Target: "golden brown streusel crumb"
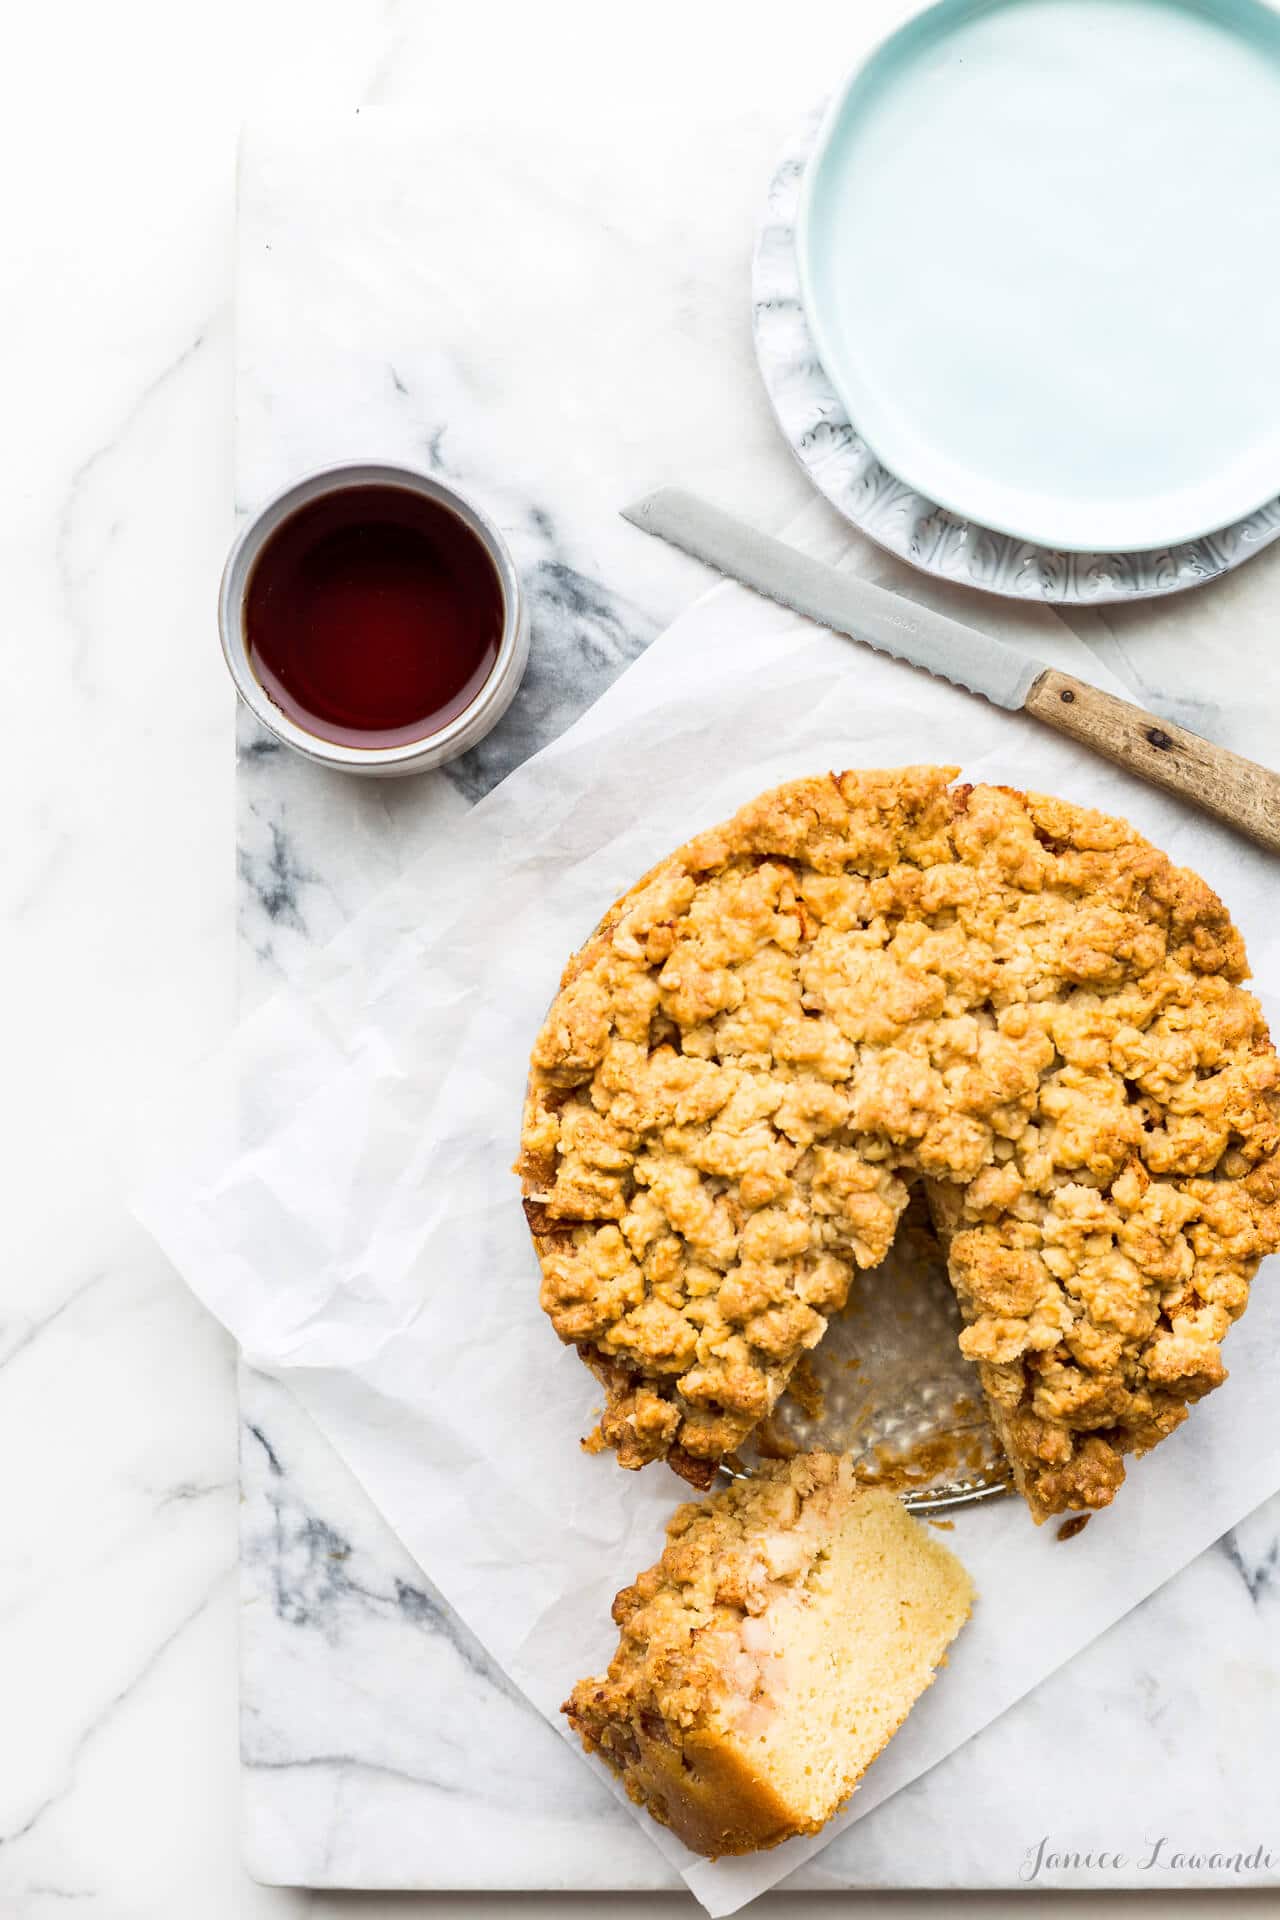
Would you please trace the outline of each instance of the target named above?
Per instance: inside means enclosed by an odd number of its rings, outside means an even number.
[[[846,1295],[853,1270],[884,1258],[913,1180],[925,1181],[994,1423],[1034,1516],[1107,1505],[1123,1477],[1123,1455],[1153,1447],[1225,1376],[1220,1350],[1262,1256],[1280,1245],[1280,1103],[1276,1057],[1256,1000],[1238,984],[1248,972],[1242,940],[1212,891],[1116,819],[1048,797],[991,786],[951,787],[956,769],[922,767],[815,777],[768,792],[667,859],[617,904],[569,968],[534,1049],[518,1169],[542,1269],[542,1302],[562,1340],[575,1344],[607,1389],[601,1436],[627,1467],[665,1458],[699,1484],[769,1410]]]
[[[801,1355],[789,1377],[787,1391],[792,1399],[810,1420],[819,1422],[825,1415],[825,1394],[821,1383],[813,1369],[810,1357],[807,1352]]]

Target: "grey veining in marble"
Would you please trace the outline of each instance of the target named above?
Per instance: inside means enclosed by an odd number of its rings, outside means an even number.
[[[240,494],[378,435],[405,457],[428,416],[451,418],[439,455],[555,521],[556,558],[663,627],[706,582],[614,519],[613,506],[664,483],[685,483],[776,530],[808,496],[757,383],[747,318],[750,236],[781,141],[864,40],[895,25],[908,0],[793,0],[782,35],[775,0],[721,6],[557,0],[556,11],[492,0],[457,7],[292,0],[198,8],[121,0],[109,7],[27,7],[3,127],[10,159],[5,255],[8,649],[10,831],[5,849],[6,1280],[0,1323],[0,1440],[8,1471],[0,1575],[6,1739],[0,1752],[0,1912],[20,1920],[284,1920],[351,1910],[344,1898],[251,1884],[239,1863],[301,1882],[560,1886],[658,1875],[661,1859],[566,1748],[391,1596],[430,1589],[296,1408],[253,1381],[243,1403],[284,1469],[279,1477],[245,1428],[243,1503],[238,1496],[231,1345],[126,1211],[130,1140],[149,1141],[181,1075],[232,1030],[232,699],[217,645],[212,603],[232,524],[232,379],[242,388]],[[1169,1830],[1243,1845],[1275,1815],[1278,1510],[1272,1501],[1059,1677],[825,1858],[830,1884],[1008,1879],[1046,1827],[1084,1848]],[[268,990],[466,804],[457,790],[362,792],[302,776],[243,734],[239,794],[242,1002]],[[1070,610],[1072,627],[1140,697],[1262,758],[1273,753],[1279,686],[1276,550],[1147,618],[1139,607]],[[394,272],[343,278],[359,174],[314,137],[349,126],[352,101],[399,108],[419,153],[402,215],[367,195],[394,251]],[[247,236],[276,249],[293,295],[232,342],[234,140],[244,117],[311,124],[258,178]],[[332,1591],[297,1536],[326,1543],[346,1580],[321,1626],[291,1617],[290,1589]],[[960,593],[877,553],[876,576],[902,591]],[[243,1646],[246,1769],[237,1765],[236,1635]],[[236,1527],[265,1551],[236,1578]],[[399,1920],[428,1909],[412,1898],[374,1904]],[[323,365],[306,357],[338,305]],[[511,245],[486,244],[495,217]]]
[[[509,534],[534,600],[534,649],[529,678],[505,725],[463,762],[414,782],[360,784],[310,767],[240,720],[238,793],[242,1003],[251,1005],[294,969],[499,778],[586,707],[706,580],[698,568],[624,527],[614,509],[653,485],[679,479],[773,525],[809,497],[771,419],[751,358],[748,261],[753,220],[785,122],[726,110],[723,122],[671,134],[677,149],[655,178],[616,140],[593,168],[581,156],[606,151],[582,126],[523,137],[350,127],[249,142],[242,176],[239,500],[246,507],[302,467],[359,450],[427,461],[478,493]],[[241,1379],[243,1737],[247,1858],[263,1878],[320,1885],[653,1887],[674,1884],[660,1853],[478,1650],[288,1393],[247,1371]],[[1154,1823],[1196,1844],[1243,1844],[1273,1817],[1264,1758],[1276,1752],[1278,1498],[975,1740],[843,1836],[796,1879],[808,1887],[1017,1886],[1027,1855],[1048,1832],[1063,1849],[1135,1849]],[[1130,608],[1068,610],[1073,631],[1140,693],[1176,684],[1187,710],[1213,712],[1217,674],[1204,659],[1202,610],[1156,629],[1132,623]],[[483,204],[499,208],[555,262],[555,281],[529,276],[518,315],[501,310],[493,266],[456,213],[438,164],[446,152]],[[1046,607],[992,617],[995,629],[1033,640],[1061,616]],[[297,311],[331,316],[305,351],[284,323]],[[1124,1876],[1085,1868],[1056,1876],[1062,1884],[1120,1884]],[[683,184],[696,159],[703,191],[692,208]],[[626,324],[625,373],[607,330]],[[885,583],[919,580],[885,557]],[[412,256],[408,236],[428,230],[434,245]],[[1246,628],[1260,602],[1240,597]]]

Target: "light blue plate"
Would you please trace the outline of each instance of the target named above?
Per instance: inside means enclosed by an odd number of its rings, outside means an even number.
[[[1280,14],[1254,0],[943,0],[888,39],[841,89],[822,127],[801,198],[797,250],[805,309],[826,372],[869,446],[901,479],[958,515],[1023,539],[1066,550],[1145,550],[1191,540],[1250,513],[1280,490]]]

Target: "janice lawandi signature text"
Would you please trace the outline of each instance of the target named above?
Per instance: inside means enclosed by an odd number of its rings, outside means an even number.
[[[1109,1848],[1080,1850],[1057,1846],[1048,1834],[1027,1847],[1018,1877],[1022,1882],[1031,1883],[1045,1875],[1066,1871],[1128,1871],[1176,1874],[1208,1872],[1247,1874],[1280,1868],[1280,1850],[1273,1852],[1260,1844],[1251,1847],[1187,1848],[1166,1835],[1144,1840],[1140,1848],[1132,1852]]]

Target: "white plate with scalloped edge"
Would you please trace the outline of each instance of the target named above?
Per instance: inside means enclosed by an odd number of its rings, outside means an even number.
[[[1030,541],[1067,550],[1144,550],[1190,540],[1251,512],[1280,489],[1280,15],[1257,0],[943,0],[890,37],[849,79],[826,116],[801,196],[797,249],[805,309],[827,375],[878,458],[910,485],[960,516]]]

